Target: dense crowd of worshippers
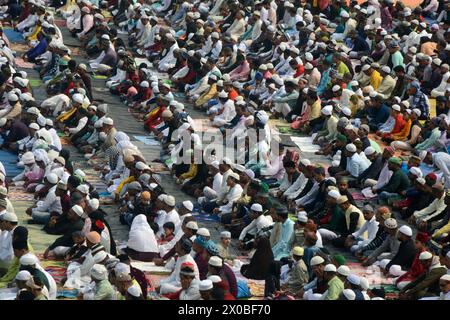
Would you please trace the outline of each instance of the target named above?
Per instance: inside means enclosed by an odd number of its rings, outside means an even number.
[[[426,0],[414,9],[390,0],[362,2],[333,0],[310,1],[158,0],[149,4],[128,0],[95,0],[67,1],[9,0],[0,8],[3,24],[21,33],[30,49],[22,54],[16,53],[2,29],[0,33],[0,117],[1,149],[15,153],[21,173],[11,178],[0,161],[0,292],[15,286],[18,300],[44,300],[57,298],[58,285],[33,250],[27,224],[41,224],[45,233],[59,236],[45,251],[42,257],[63,259],[68,269],[60,286],[78,289],[79,300],[142,300],[146,299],[205,300],[232,300],[246,296],[238,273],[246,279],[265,280],[264,295],[267,299],[344,300],[386,300],[386,292],[347,266],[345,256],[360,262],[363,267],[377,266],[383,277],[392,278],[400,299],[450,300],[450,104],[450,22],[448,1]],[[176,199],[164,191],[160,178],[125,132],[117,130],[105,103],[97,103],[91,74],[106,76],[106,88],[121,99],[123,117],[133,117],[162,145],[160,161],[170,169],[182,191],[197,200]],[[200,163],[177,163],[179,156],[202,156],[205,149],[188,109],[204,113],[208,122],[238,146],[239,159],[221,158],[211,154]],[[330,159],[329,168],[308,159],[274,139],[269,118],[288,123],[291,131],[312,137],[319,154]],[[86,174],[74,164],[61,136],[85,155],[109,188],[99,193]],[[120,223],[129,227],[128,242],[119,246],[100,205],[105,198],[117,203]],[[12,187],[21,187],[34,196],[35,204],[26,210],[29,221],[19,221],[8,195]],[[137,260],[163,266],[172,271],[152,293],[144,272],[130,265]],[[27,74],[16,65],[15,57],[33,64],[46,87],[47,97],[34,97]],[[224,230],[217,239],[194,218],[196,213],[217,215]],[[89,57],[88,63],[80,63],[65,43],[62,31],[68,32],[81,43],[81,51]],[[249,144],[249,131],[260,132],[257,143]],[[64,28],[55,23],[59,15],[67,22]],[[359,191],[366,200],[355,200],[353,190]],[[250,255],[245,264],[237,253]],[[189,143],[180,138],[181,134],[191,137]],[[186,106],[177,98],[185,97]]]

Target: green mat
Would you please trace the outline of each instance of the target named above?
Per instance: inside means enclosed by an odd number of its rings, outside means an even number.
[[[38,79],[30,79],[29,82],[30,86],[33,87],[38,87],[43,85],[43,84],[42,80]]]
[[[300,136],[302,135],[299,131],[293,130],[288,126],[284,126],[276,125],[276,127],[281,134],[288,134],[296,136]]]
[[[99,75],[95,74],[92,76],[96,79],[107,79],[108,77],[104,75]]]

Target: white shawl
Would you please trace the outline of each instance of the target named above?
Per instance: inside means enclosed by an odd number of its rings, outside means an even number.
[[[133,220],[130,231],[127,246],[131,249],[135,250],[139,252],[159,252],[157,241],[155,235],[153,231],[147,222],[146,216],[142,214],[138,214]]]

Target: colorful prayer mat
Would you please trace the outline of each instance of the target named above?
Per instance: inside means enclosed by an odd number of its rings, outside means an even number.
[[[18,67],[26,69],[33,69],[34,65],[33,63],[27,62],[22,59],[23,58],[15,58],[15,63],[16,63]]]

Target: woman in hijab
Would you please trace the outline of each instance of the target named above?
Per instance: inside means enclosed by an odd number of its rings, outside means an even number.
[[[270,272],[270,268],[271,264],[274,260],[274,256],[271,247],[269,239],[266,237],[259,237],[255,239],[255,244],[256,250],[249,264],[243,265],[240,270],[242,275],[249,279],[260,280],[265,280],[268,276]]]
[[[133,220],[129,234],[129,240],[128,238],[127,248],[124,250],[132,259],[141,261],[150,262],[156,257],[158,257],[158,253],[159,251],[157,241],[154,232],[148,223],[145,215],[139,213]]]

